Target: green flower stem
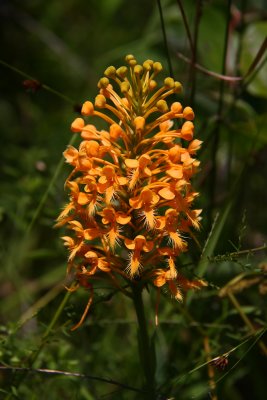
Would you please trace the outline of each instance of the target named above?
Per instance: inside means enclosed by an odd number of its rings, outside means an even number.
[[[152,354],[154,354],[152,344],[149,336],[146,319],[142,293],[143,287],[137,284],[132,286],[133,300],[134,305],[137,318],[138,326],[138,337],[139,353],[140,361],[143,367],[144,372],[145,384],[144,388],[146,392],[145,399],[153,400],[156,397],[155,392],[155,359]]]

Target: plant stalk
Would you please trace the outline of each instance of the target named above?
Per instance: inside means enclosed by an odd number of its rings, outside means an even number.
[[[133,300],[134,305],[137,318],[138,326],[138,339],[139,353],[140,363],[142,364],[144,373],[144,388],[146,393],[143,397],[147,400],[152,400],[156,398],[155,387],[155,360],[152,343],[148,332],[147,322],[145,314],[144,303],[142,294],[143,288],[137,284],[132,286]]]

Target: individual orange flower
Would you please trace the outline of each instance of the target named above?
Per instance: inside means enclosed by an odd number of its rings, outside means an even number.
[[[177,247],[181,251],[186,249],[187,243],[182,239],[181,235],[178,230],[179,226],[179,214],[176,209],[168,208],[170,209],[166,210],[165,215],[157,218],[157,221],[156,228],[164,232],[164,235],[167,235],[173,245],[173,247]]]
[[[151,229],[153,229],[155,222],[155,207],[159,201],[160,197],[154,192],[148,188],[144,188],[138,196],[133,197],[129,199],[129,203],[133,209],[138,210],[140,210],[140,216],[145,219],[144,220],[146,225]]]
[[[152,241],[147,241],[145,237],[141,235],[137,235],[133,240],[126,238],[124,241],[126,248],[133,251],[130,254],[130,259],[128,268],[130,275],[130,276],[134,276],[139,270],[141,266],[141,252],[151,252],[154,246]]]
[[[103,209],[104,210],[100,213],[102,216],[102,223],[105,225],[109,225],[108,231],[107,231],[106,235],[108,239],[110,245],[113,251],[117,242],[118,244],[119,234],[121,230],[120,226],[125,225],[129,223],[131,219],[131,216],[129,216],[120,211],[116,211],[113,207],[107,207]]]
[[[129,187],[130,191],[136,184],[138,180],[139,179],[143,177],[150,177],[152,176],[152,172],[148,167],[151,162],[150,158],[147,154],[143,154],[139,159],[125,159],[125,163],[128,168],[132,170],[131,177],[129,183]]]
[[[120,186],[125,185],[126,185],[128,181],[126,177],[121,176],[117,176],[115,171],[113,167],[111,166],[106,166],[102,168],[100,179],[99,177],[97,188],[98,186],[98,192],[101,194],[105,193],[105,200],[107,204],[110,204],[112,199],[115,194],[120,188]]]

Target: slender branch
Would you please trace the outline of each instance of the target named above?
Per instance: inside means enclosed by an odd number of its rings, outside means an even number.
[[[211,357],[211,351],[210,347],[209,338],[210,337],[206,336],[204,338],[204,349],[206,356],[206,357],[208,364],[207,363],[209,381],[210,391],[211,400],[218,400],[218,398],[216,394],[216,390],[215,375],[214,367],[211,362],[212,358]]]
[[[229,258],[232,259],[246,255],[252,254],[256,252],[261,251],[267,250],[267,245],[263,245],[255,248],[242,250],[234,252],[227,253],[223,255],[219,255],[212,257],[208,257],[209,261],[213,262],[220,261],[229,260]]]
[[[212,169],[210,179],[210,203],[208,208],[209,212],[208,219],[210,226],[212,219],[212,212],[214,208],[215,202],[216,187],[217,171],[217,154],[219,146],[220,140],[220,131],[222,111],[223,110],[224,94],[225,84],[224,80],[220,80],[219,96],[219,100],[218,104],[217,115],[218,119],[214,129],[214,137],[212,149],[211,153],[212,161],[211,159],[212,165]],[[231,8],[232,0],[228,0],[227,7],[227,21],[225,31],[225,36],[223,53],[222,68],[222,75],[225,75],[226,70],[227,54],[229,38],[229,30],[231,15]]]
[[[78,102],[76,102],[67,96],[61,93],[56,90],[45,84],[41,84],[41,87],[47,91],[48,91],[72,105],[74,105]],[[0,64],[4,66],[10,70],[20,75],[25,78],[29,79],[30,80],[35,80],[37,79],[33,77],[17,68],[11,65],[3,60],[0,59]]]
[[[213,71],[209,70],[197,63],[192,64],[192,60],[182,54],[183,53],[177,52],[176,55],[181,59],[187,63],[193,65],[195,69],[196,69],[204,74],[219,80],[223,80],[227,82],[238,82],[242,81],[243,78],[238,76],[230,76],[217,73]]]
[[[180,9],[181,14],[184,24],[187,35],[189,42],[191,52],[193,55],[194,50],[194,46],[191,34],[189,27],[189,26],[186,15],[184,10],[183,5],[181,0],[177,0],[178,5]]]
[[[166,55],[167,60],[168,62],[169,72],[171,77],[174,77],[173,69],[172,67],[170,55],[166,32],[164,20],[163,13],[162,9],[161,0],[157,0],[158,7],[160,16],[161,26],[163,37],[164,44]]]
[[[194,37],[193,41],[192,58],[192,62],[189,75],[189,81],[191,85],[191,90],[189,103],[194,109],[194,102],[196,86],[196,70],[194,67],[195,63],[196,65],[197,55],[198,35],[201,16],[202,14],[202,0],[197,0],[195,17],[194,26]]]
[[[48,369],[44,369],[36,368],[38,369],[28,368],[24,368],[8,366],[0,366],[0,370],[16,372],[37,373],[45,374],[50,375],[56,375],[81,378],[82,379],[93,380],[109,384],[118,386],[121,388],[140,393],[146,393],[142,390],[117,381],[92,375],[83,374],[72,372],[58,370]]]
[[[254,72],[259,63],[263,56],[266,51],[267,47],[267,37],[266,37],[263,42],[258,51],[254,59],[248,69],[243,78],[244,79],[245,79]]]

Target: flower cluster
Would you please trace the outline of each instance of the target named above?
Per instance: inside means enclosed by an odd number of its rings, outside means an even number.
[[[161,63],[147,60],[140,66],[132,55],[127,55],[126,60],[127,65],[117,69],[113,66],[108,67],[98,83],[99,93],[96,97],[94,103],[87,101],[83,104],[81,113],[84,118],[76,118],[71,125],[71,130],[81,135],[82,140],[78,149],[72,146],[68,147],[64,154],[66,162],[74,168],[65,182],[70,194],[70,200],[58,218],[57,226],[66,224],[73,234],[62,237],[69,251],[69,271],[74,270],[78,286],[90,287],[93,278],[104,274],[118,284],[118,275],[129,281],[137,276],[146,281],[150,281],[157,287],[167,286],[176,299],[182,299],[181,289],[196,288],[205,285],[201,280],[188,281],[177,269],[177,258],[183,252],[187,251],[187,241],[191,228],[199,228],[201,210],[192,208],[192,203],[198,195],[191,186],[191,178],[198,171],[199,161],[195,158],[202,141],[194,138],[194,113],[191,107],[183,107],[180,102],[175,101],[168,105],[166,99],[170,96],[181,92],[181,84],[169,77],[165,79],[161,87],[157,87],[156,77],[162,69]],[[100,130],[89,121],[92,117],[102,119]]]

